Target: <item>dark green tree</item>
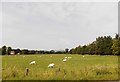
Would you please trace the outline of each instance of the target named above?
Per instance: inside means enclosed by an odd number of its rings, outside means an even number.
[[[56,52],[54,50],[49,50],[51,51],[48,53],[53,54]]]
[[[92,43],[88,45],[88,54],[92,54],[90,55],[96,54],[96,42],[95,41],[93,42]]]
[[[120,39],[120,35],[116,33],[115,38],[116,39]]]
[[[112,52],[111,48],[112,46],[112,40],[111,36],[105,36],[103,37],[104,36],[96,38],[96,54],[103,55],[110,55]]]
[[[2,55],[2,48],[0,48],[0,55]]]
[[[76,48],[72,48],[69,52],[71,54],[76,54],[77,49]]]
[[[29,50],[29,54],[35,54],[37,52],[34,50]]]
[[[67,47],[65,50],[66,55],[67,53],[68,55],[69,50]]]
[[[23,49],[22,51],[21,49],[21,54],[29,54],[29,50],[27,49]]]
[[[7,49],[7,53],[9,56],[12,50],[11,46],[10,48],[9,46]]]
[[[5,46],[3,46],[2,49],[2,55],[5,55],[6,53],[6,51],[7,47]]]
[[[19,48],[15,50],[15,53],[18,54],[19,53],[20,55],[21,51]]]
[[[76,47],[76,54],[81,54],[82,47],[79,45],[80,46]]]
[[[112,40],[113,44],[111,48],[112,49],[112,53],[115,55],[120,55],[120,39],[119,34],[116,34],[115,38]]]
[[[87,46],[85,44],[83,47],[82,45],[81,52],[82,55],[86,54],[87,50],[86,52]]]

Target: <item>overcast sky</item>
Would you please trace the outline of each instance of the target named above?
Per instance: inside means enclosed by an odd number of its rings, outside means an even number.
[[[96,37],[101,36],[107,35],[111,35],[113,38],[115,35],[115,33],[118,33],[118,7],[117,2],[4,2],[2,5],[2,45],[5,45],[10,46],[14,48],[18,48],[39,49],[49,50],[53,49],[57,50],[61,49],[77,47],[79,45],[83,45],[95,41]]]

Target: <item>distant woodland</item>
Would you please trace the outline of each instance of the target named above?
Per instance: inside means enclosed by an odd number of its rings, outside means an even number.
[[[84,46],[78,45],[77,47],[69,49],[67,48],[63,50],[57,51],[53,50],[47,51],[49,50],[36,50],[22,49],[17,48],[19,49],[11,49],[13,48],[9,46],[8,48],[6,45],[2,46],[2,48],[0,48],[0,53],[3,55],[10,55],[23,54],[27,54],[25,55],[30,54],[78,54],[82,55],[86,54],[93,55],[120,55],[120,38],[119,34],[116,34],[114,38],[113,38],[110,36],[101,36],[96,38],[96,40],[91,43],[90,43],[86,45],[82,45]]]

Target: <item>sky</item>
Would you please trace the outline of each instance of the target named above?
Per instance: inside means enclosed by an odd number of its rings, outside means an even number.
[[[107,36],[109,35],[113,37],[115,36],[115,33],[118,33],[118,7],[117,2],[3,2],[2,5],[2,45],[10,46],[13,48],[18,48],[25,49],[25,48],[29,49],[50,50],[54,49],[55,50],[62,50],[66,48],[73,48],[78,46],[79,45],[83,45],[88,44],[94,41],[99,36]]]

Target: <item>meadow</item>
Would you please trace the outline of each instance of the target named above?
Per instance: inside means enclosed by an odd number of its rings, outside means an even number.
[[[74,55],[66,54],[48,54],[50,55],[45,54],[45,55],[9,55],[2,56],[2,79],[5,80],[118,80],[119,74],[118,61],[118,56],[106,56],[88,55],[84,55],[85,57],[81,56],[83,55],[72,54]],[[48,64],[51,64],[49,63],[54,63],[55,65],[56,66],[52,68],[48,68]],[[61,61],[65,58],[63,57],[71,57],[71,59],[68,59],[67,62],[63,62]],[[28,64],[32,61],[35,60],[36,62],[36,64],[34,65],[30,65]],[[26,67],[28,70],[28,72],[26,72]]]

